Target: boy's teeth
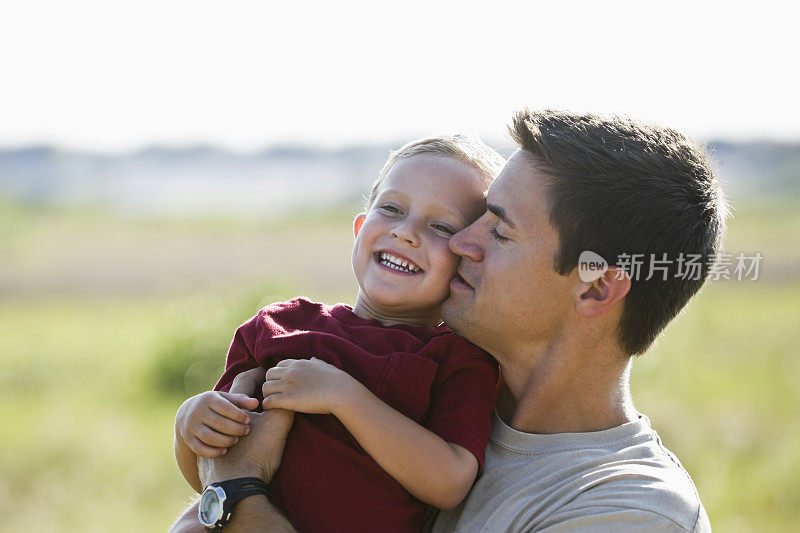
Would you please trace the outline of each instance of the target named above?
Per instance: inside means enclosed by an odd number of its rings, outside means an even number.
[[[414,263],[401,259],[391,254],[385,252],[381,252],[380,257],[381,262],[385,265],[400,271],[411,272],[416,272],[420,270]]]

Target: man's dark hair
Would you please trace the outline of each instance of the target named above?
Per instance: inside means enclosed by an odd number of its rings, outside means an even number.
[[[625,117],[550,111],[523,110],[516,114],[509,129],[514,140],[534,158],[534,164],[545,174],[550,223],[559,234],[559,248],[554,259],[554,271],[566,276],[577,266],[581,251],[594,251],[614,266],[621,254],[644,254],[642,270],[632,281],[618,328],[620,347],[629,355],[642,354],[703,284],[715,255],[719,253],[727,215],[727,205],[721,188],[713,176],[705,149],[675,130],[637,122]],[[680,257],[687,258],[700,255],[700,274],[686,279],[678,270]],[[657,270],[648,281],[651,253],[658,261],[667,253],[667,276]]]

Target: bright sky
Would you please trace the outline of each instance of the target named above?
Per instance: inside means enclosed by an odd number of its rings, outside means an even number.
[[[354,1],[318,2],[141,0],[126,2],[80,0],[64,1],[25,0],[0,6],[0,147],[44,143],[91,150],[126,150],[157,143],[180,145],[210,143],[248,151],[274,142],[333,145],[392,140],[448,131],[466,131],[499,140],[514,109],[527,106],[625,113],[679,127],[701,137],[800,139],[797,13],[785,2],[683,2],[518,2]]]

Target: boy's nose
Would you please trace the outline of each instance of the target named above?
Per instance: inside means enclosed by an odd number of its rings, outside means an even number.
[[[412,246],[419,246],[419,237],[413,225],[410,221],[405,221],[396,226],[390,231],[390,235],[407,243]]]

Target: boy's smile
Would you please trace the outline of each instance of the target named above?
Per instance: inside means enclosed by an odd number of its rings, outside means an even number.
[[[375,254],[376,261],[382,266],[393,271],[408,274],[417,274],[423,272],[423,270],[403,255],[392,251],[381,251]]]
[[[354,227],[356,236],[353,252],[353,269],[359,285],[359,293],[354,312],[364,318],[374,318],[390,323],[434,325],[440,322],[440,306],[449,293],[449,284],[456,272],[460,258],[449,250],[449,238],[481,215],[485,208],[483,179],[477,170],[455,158],[436,154],[421,154],[398,161],[386,176],[368,212],[357,216]]]

